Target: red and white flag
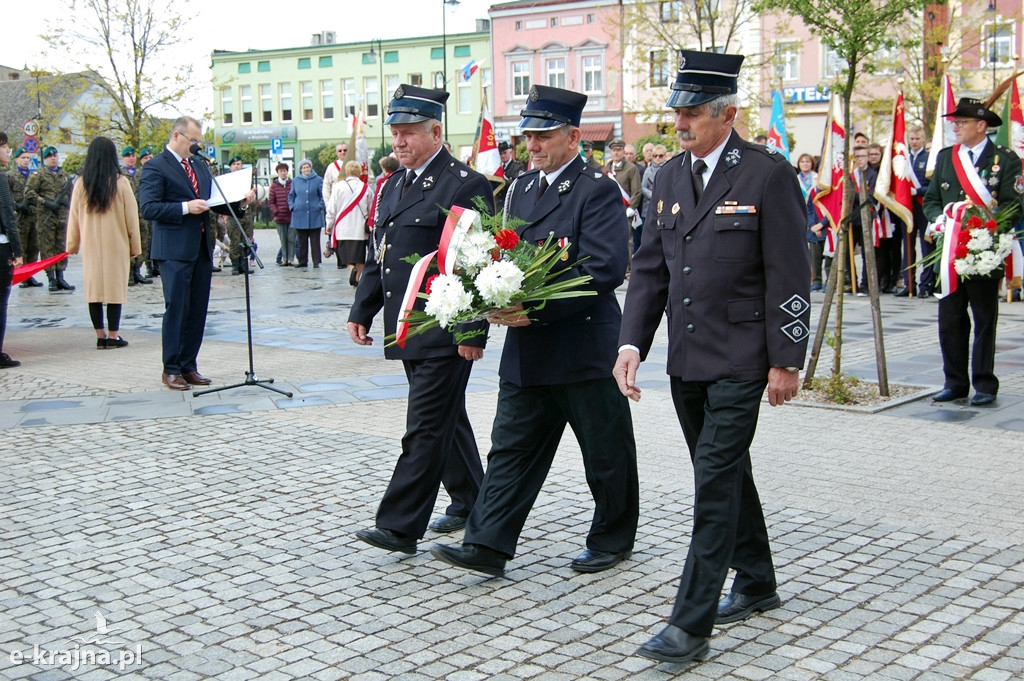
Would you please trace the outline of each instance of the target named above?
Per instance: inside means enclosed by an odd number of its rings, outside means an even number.
[[[1011,86],[1010,97],[1010,126],[1009,147],[1024,159],[1024,110],[1022,110],[1019,91],[1016,79],[1014,79]]]
[[[926,178],[931,178],[934,171],[939,151],[944,148],[951,146],[955,141],[955,134],[953,130],[951,119],[945,118],[945,114],[954,110],[956,106],[949,77],[947,73],[943,78],[943,84],[940,96],[936,105],[936,114],[929,156],[926,166]]]
[[[905,139],[905,122],[903,96],[901,91],[897,97],[894,107],[891,129],[893,133],[886,152],[883,157],[875,187],[874,198],[894,216],[912,229],[913,224],[912,201],[912,183],[910,176],[913,171],[910,163],[908,149]]]
[[[826,124],[823,144],[818,171],[818,183],[813,201],[816,208],[820,215],[828,220],[829,226],[826,232],[825,251],[826,255],[833,255],[836,249],[835,238],[835,228],[842,216],[845,169],[844,151],[846,135],[841,120],[841,105],[838,95],[832,95]]]
[[[475,162],[475,169],[482,174],[499,177],[503,177],[503,168],[494,133],[494,127],[486,101],[482,106],[480,132]]]

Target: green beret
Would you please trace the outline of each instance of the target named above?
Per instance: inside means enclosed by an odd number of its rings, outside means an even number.
[[[240,155],[234,155],[229,159],[228,164],[229,166],[237,161],[238,162],[244,161]]]
[[[143,147],[139,150],[138,154],[140,157],[151,156],[153,155],[151,148],[147,146],[148,147]]]
[[[136,150],[133,146],[129,145],[124,147],[121,153],[122,158],[123,157],[136,154]]]
[[[54,155],[58,155],[58,150],[53,146],[48,146],[43,149],[42,156],[45,159],[49,157]]]
[[[23,154],[27,154],[31,152],[29,152],[23,147],[19,147],[14,154],[15,159],[19,157]]]

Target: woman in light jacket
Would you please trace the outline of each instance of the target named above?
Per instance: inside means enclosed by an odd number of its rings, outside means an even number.
[[[126,302],[130,260],[141,253],[138,207],[128,177],[120,173],[116,146],[108,137],[96,137],[89,146],[81,175],[74,185],[67,223],[67,251],[73,255],[81,251],[85,294],[97,340],[96,349],[120,348],[129,345],[118,333],[122,305]],[[106,303],[106,332],[103,323],[103,307]]]
[[[313,170],[311,162],[304,158],[298,165],[299,172],[293,179],[288,195],[288,207],[292,212],[291,227],[297,231],[299,242],[299,249],[297,267],[306,268],[311,254],[315,269],[319,268],[321,260],[320,245],[320,230],[325,226],[325,206],[322,194],[322,178]]]
[[[334,183],[327,207],[327,232],[330,236],[330,242],[336,253],[338,269],[343,269],[347,266],[354,267],[354,275],[349,282],[356,286],[361,276],[366,256],[367,219],[372,199],[372,192],[365,181],[361,181],[362,165],[356,161],[347,161],[343,168],[345,179]]]

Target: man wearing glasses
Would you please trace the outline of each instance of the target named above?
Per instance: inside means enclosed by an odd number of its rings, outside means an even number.
[[[986,134],[989,128],[1001,126],[1002,119],[976,99],[961,98],[954,110],[945,116],[954,120],[955,144],[938,152],[935,170],[924,199],[924,215],[931,224],[941,217],[946,205],[967,199],[976,205],[986,205],[993,213],[1020,200],[1024,189],[1021,160],[1014,152],[989,140]],[[976,391],[970,402],[977,407],[995,402],[999,382],[994,373],[998,308],[998,290],[1005,271],[1001,267],[989,274],[960,279],[954,291],[940,299],[938,317],[940,347],[943,361],[944,389],[932,398],[934,402],[946,402],[966,398],[972,383]],[[973,353],[968,345],[972,319],[968,315],[968,306],[973,316],[974,328]],[[968,375],[969,353],[971,357],[971,371]]]
[[[650,159],[642,177],[641,188],[643,196],[644,206],[642,218],[646,219],[650,210],[650,204],[654,180],[659,170],[667,160],[667,151],[664,145],[651,145]],[[639,248],[642,237],[643,225],[634,229],[634,254]],[[647,151],[647,145],[645,145],[645,155]]]
[[[330,163],[324,173],[323,186],[323,192],[325,204],[329,201],[333,185],[339,178],[344,179],[344,174],[342,169],[348,152],[348,144],[342,141],[335,146],[336,160]]]

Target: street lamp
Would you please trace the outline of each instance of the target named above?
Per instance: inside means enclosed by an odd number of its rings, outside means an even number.
[[[369,56],[377,62],[379,69],[379,77],[378,86],[381,138],[381,151],[382,155],[385,147],[385,138],[383,121],[385,121],[383,100],[385,95],[383,77],[383,53],[380,39],[371,39]],[[377,46],[376,52],[374,49],[374,42]]]
[[[443,60],[442,88],[447,92],[448,90],[447,52],[446,39],[446,11],[449,6],[456,8],[459,4],[460,0],[442,0],[442,38]],[[446,138],[449,134],[448,121],[448,108],[447,103],[444,109],[444,134]]]

